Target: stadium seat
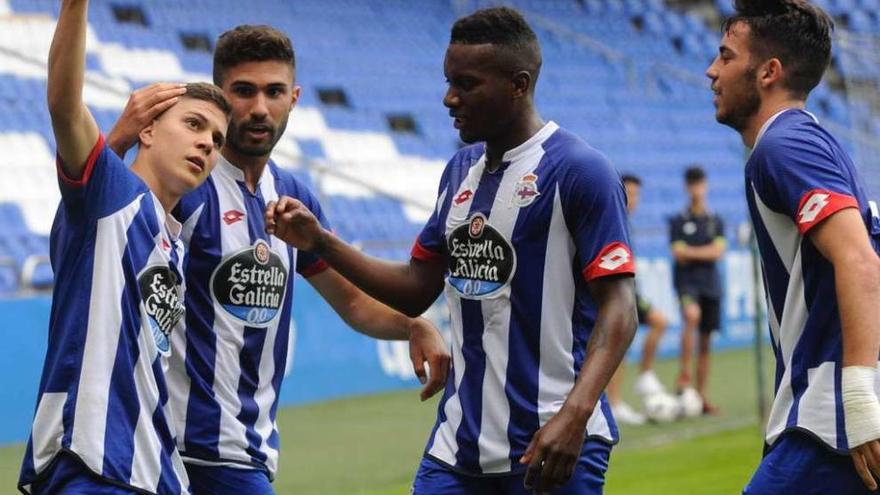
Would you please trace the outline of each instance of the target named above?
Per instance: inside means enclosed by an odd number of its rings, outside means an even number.
[[[109,132],[132,89],[156,80],[210,80],[211,54],[185,49],[179,36],[198,24],[200,34],[212,39],[238,22],[271,23],[291,34],[297,50],[298,82],[304,87],[285,136],[276,148],[275,161],[293,168],[310,184],[320,187],[328,201],[347,218],[333,223],[353,237],[373,239],[377,231],[390,237],[388,253],[409,245],[415,224],[408,214],[423,207],[429,213],[436,194],[436,181],[444,163],[460,144],[443,106],[442,62],[449,26],[458,13],[446,2],[300,0],[294,3],[254,0],[245,5],[229,0],[158,0],[141,2],[148,26],[119,23],[113,13],[114,0],[92,0],[87,65],[94,87],[87,85],[85,95],[103,132]],[[620,167],[646,179],[642,221],[647,221],[645,246],[662,246],[665,218],[681,206],[668,200],[681,194],[679,170],[691,162],[702,162],[716,180],[719,208],[740,219],[745,213],[738,174],[723,175],[725,170],[740,170],[744,149],[734,133],[714,124],[704,69],[717,52],[719,35],[701,16],[668,7],[663,0],[511,0],[534,20],[545,60],[537,95],[544,117],[559,122],[598,148]],[[24,242],[11,242],[7,249],[19,269],[26,256],[42,254],[33,243],[47,242],[32,233],[47,234],[58,199],[54,173],[53,138],[44,106],[45,74],[35,65],[0,54],[0,150],[0,200],[17,204],[11,229],[32,235]],[[8,0],[10,14],[0,19],[0,46],[26,57],[47,52],[58,7],[52,0]],[[814,94],[809,107],[821,118],[849,127],[855,122],[867,132],[879,134],[877,115],[850,104],[839,91],[823,85]],[[880,0],[816,0],[856,31],[880,33]],[[849,77],[880,80],[880,69],[853,51],[838,52],[834,66]],[[417,133],[393,133],[385,119],[388,114],[411,114]],[[349,108],[321,104],[318,89],[341,88],[349,98]],[[409,207],[389,206],[383,194],[399,195],[414,202]],[[33,270],[34,284],[51,279],[42,265]],[[721,15],[730,14],[731,1],[715,1]],[[313,164],[325,164],[318,180],[309,180]],[[360,201],[351,205],[344,200],[348,195]]]

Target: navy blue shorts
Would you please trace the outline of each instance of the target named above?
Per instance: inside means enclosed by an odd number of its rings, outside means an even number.
[[[192,495],[274,495],[269,476],[265,471],[257,469],[245,469],[222,466],[200,466],[188,463],[185,466],[189,477]]]
[[[36,495],[134,495],[141,493],[129,488],[121,487],[101,478],[86,467],[76,458],[71,455],[62,453],[58,455],[44,478],[32,484],[31,494]]]
[[[412,495],[533,495],[532,491],[527,491],[524,486],[524,473],[499,476],[471,476],[457,472],[425,456],[422,461],[415,478]],[[602,441],[586,441],[581,457],[570,481],[558,489],[549,493],[553,495],[602,495],[604,487],[605,478],[612,446]]]
[[[831,451],[817,440],[802,432],[793,431],[782,435],[763,459],[753,477],[743,491],[743,495],[778,495],[782,494],[815,495],[837,494],[856,495],[876,493],[868,490],[855,470],[852,459],[849,455],[840,455]]]

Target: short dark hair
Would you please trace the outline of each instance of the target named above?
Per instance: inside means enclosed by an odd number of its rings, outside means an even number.
[[[704,170],[701,166],[697,165],[692,165],[686,169],[684,176],[685,182],[688,186],[689,185],[702,181],[706,179],[706,174]]]
[[[622,174],[621,179],[624,184],[628,183],[632,183],[636,185],[641,186],[642,182],[640,178],[636,175],[627,173],[627,174]]]
[[[200,82],[186,84],[186,91],[183,97],[206,101],[213,103],[228,117],[232,110],[230,105],[224,95],[223,91],[217,86],[213,84]]]
[[[819,83],[830,62],[831,56],[831,33],[834,28],[834,22],[822,9],[804,0],[734,0],[736,14],[725,20],[722,30],[727,33],[736,24],[741,22],[749,26],[751,31],[750,50],[759,58],[752,64],[762,63],[771,58],[779,59],[788,75],[782,83],[795,96],[804,100]]]
[[[216,85],[222,86],[227,71],[231,68],[246,62],[278,61],[288,63],[295,69],[295,54],[292,43],[288,36],[279,30],[267,25],[240,25],[221,34],[217,41],[213,58],[213,80]]]
[[[541,48],[536,35],[523,16],[517,10],[507,7],[495,7],[479,10],[467,16],[458,19],[451,28],[450,44],[491,44],[508,51],[513,55],[517,66],[514,70],[528,70],[536,81],[539,74],[542,62]]]

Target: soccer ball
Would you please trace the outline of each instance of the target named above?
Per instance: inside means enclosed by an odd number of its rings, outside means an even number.
[[[684,389],[679,397],[682,412],[685,417],[695,417],[701,415],[703,410],[703,402],[697,391],[692,386]]]
[[[659,393],[648,394],[643,397],[645,415],[651,422],[664,423],[671,422],[677,419],[681,413],[681,405],[677,399],[666,392],[657,392]]]

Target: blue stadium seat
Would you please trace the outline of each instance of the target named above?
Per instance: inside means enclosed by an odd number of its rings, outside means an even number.
[[[717,51],[720,34],[700,17],[669,8],[663,0],[511,0],[511,4],[554,25],[553,30],[535,22],[545,60],[537,97],[544,116],[556,120],[604,152],[616,164],[646,178],[643,212],[637,219],[645,224],[645,245],[663,245],[665,217],[680,208],[681,182],[680,172],[689,162],[702,161],[710,172],[719,210],[737,219],[745,215],[739,172],[745,154],[736,134],[715,124],[704,70]],[[460,144],[441,101],[445,90],[441,68],[450,25],[457,14],[448,1],[362,0],[300,0],[296,2],[212,0],[140,0],[149,22],[148,28],[116,22],[111,10],[116,0],[94,0],[89,19],[100,41],[175,53],[184,71],[211,74],[211,55],[184,50],[179,35],[196,27],[211,39],[239,22],[271,23],[291,34],[298,53],[298,82],[304,86],[299,105],[318,109],[329,128],[387,133],[400,153],[446,160]],[[406,256],[398,244],[409,244],[418,226],[406,221],[400,204],[376,197],[356,199],[333,196],[326,206],[334,225],[352,239],[393,244],[369,249]],[[54,145],[45,105],[45,81],[0,73],[0,132],[38,132],[50,146]],[[809,105],[824,119],[850,126],[858,122],[871,132],[880,133],[876,115],[848,103],[838,90],[820,86]],[[19,210],[6,217],[0,204],[0,252],[19,260],[44,248],[47,240],[32,236]],[[880,0],[814,0],[858,31],[880,33]],[[834,66],[849,77],[880,80],[880,68],[859,56],[838,52]],[[58,5],[54,0],[7,0],[15,13],[57,13]],[[389,131],[385,114],[409,112],[417,122],[419,134],[400,134]],[[349,95],[351,109],[322,105],[317,97],[317,88],[340,87]],[[296,139],[305,159],[325,158],[329,150],[321,139]],[[106,133],[114,123],[119,112],[95,108],[96,120]],[[108,70],[94,54],[88,55],[87,68],[99,73]],[[35,282],[50,280],[51,272],[42,267],[34,271]],[[722,15],[731,14],[731,0],[715,0]],[[0,263],[0,293],[7,280]],[[572,42],[575,36],[587,36],[589,43]],[[602,44],[609,50],[597,50],[593,44]],[[136,86],[147,81],[126,81]]]

